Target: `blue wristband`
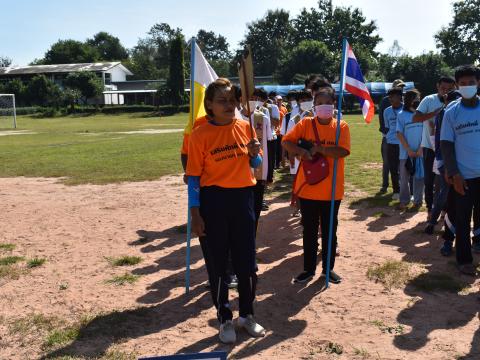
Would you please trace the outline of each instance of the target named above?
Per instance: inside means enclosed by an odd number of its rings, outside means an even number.
[[[261,165],[262,161],[262,157],[258,154],[255,158],[251,158],[250,161],[250,165],[252,168],[256,168]]]
[[[196,207],[200,207],[200,177],[198,176],[188,176],[188,204],[189,208]]]

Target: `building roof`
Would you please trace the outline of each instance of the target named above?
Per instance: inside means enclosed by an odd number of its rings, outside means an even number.
[[[100,62],[98,63],[89,63],[67,64],[43,65],[19,66],[15,66],[3,68],[0,68],[0,76],[5,75],[28,75],[52,73],[66,73],[82,71],[105,72],[119,65],[128,75],[133,75],[128,69],[119,62]]]

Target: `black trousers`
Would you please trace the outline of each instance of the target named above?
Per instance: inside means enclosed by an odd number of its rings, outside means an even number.
[[[383,161],[382,170],[382,188],[387,189],[388,189],[389,183],[389,168],[388,163],[387,146],[387,142],[385,137],[382,137],[381,149],[382,163]]]
[[[257,184],[255,185],[253,189],[254,198],[254,202],[255,224],[255,233],[257,232],[259,219],[261,212],[264,197],[265,187],[265,181],[263,180],[257,180]]]
[[[229,305],[228,296],[227,275],[228,258],[230,253],[234,271],[238,279],[239,307],[240,316],[245,317],[253,312],[253,305],[257,283],[255,255],[255,222],[253,192],[253,187],[233,189],[212,186],[200,188],[200,213],[205,223],[205,235],[204,241],[207,255],[204,259],[209,263],[206,268],[211,270],[211,291],[213,302],[217,309],[217,317],[221,323],[232,319],[232,312]]]
[[[424,148],[423,149],[424,165],[424,169],[425,199],[426,205],[429,212],[432,210],[433,204],[433,199],[435,178],[435,174],[433,171],[433,166],[435,157],[435,153],[432,149]]]
[[[277,139],[275,141],[276,152],[275,155],[275,161],[274,168],[276,169],[280,168],[281,163],[282,159],[283,148],[281,144],[281,143],[283,136],[281,135],[277,135]]]
[[[273,183],[273,175],[275,162],[276,146],[275,140],[269,140],[271,141],[267,141],[268,159],[268,168],[267,181],[271,183],[272,181]]]
[[[460,195],[455,190],[451,191],[455,193],[455,208],[456,212],[455,217],[456,247],[456,255],[457,263],[461,265],[466,264],[471,264],[473,260],[471,248],[471,239],[470,235],[471,229],[471,224],[472,214],[474,217],[474,224],[478,224],[479,220],[480,212],[474,212],[473,209],[480,207],[480,178],[466,180],[468,188],[465,191],[465,195]]]
[[[387,150],[388,166],[391,178],[392,184],[393,192],[398,194],[400,192],[399,177],[399,166],[400,162],[399,157],[399,144],[387,144]]]
[[[318,240],[318,235],[319,227],[321,224],[322,240],[322,271],[326,272],[327,265],[328,243],[330,220],[330,215],[331,201],[327,201],[313,200],[301,198],[300,207],[302,217],[303,231],[304,265],[304,271],[315,273],[317,264]],[[334,204],[333,234],[330,261],[330,270],[334,269],[337,244],[337,237],[336,233],[338,224],[338,213],[341,201],[337,199]]]

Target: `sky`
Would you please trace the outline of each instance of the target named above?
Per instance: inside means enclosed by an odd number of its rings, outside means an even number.
[[[0,0],[0,56],[7,56],[13,60],[13,65],[25,65],[37,58],[41,58],[51,45],[59,39],[73,39],[83,41],[99,31],[106,31],[119,38],[123,45],[128,48],[133,47],[141,37],[145,37],[152,25],[163,22],[169,23],[173,27],[180,27],[187,38],[196,34],[199,29],[211,30],[226,37],[233,51],[246,33],[246,24],[262,17],[268,9],[282,8],[289,11],[293,17],[303,8],[317,7],[317,0],[244,0],[238,1],[188,0],[49,0]],[[334,6],[353,6],[361,9],[368,20],[374,20],[378,27],[378,32],[384,41],[377,46],[377,51],[386,52],[396,39],[405,51],[412,55],[417,55],[427,51],[436,50],[434,38],[435,33],[450,22],[452,17],[451,0],[333,0]]]

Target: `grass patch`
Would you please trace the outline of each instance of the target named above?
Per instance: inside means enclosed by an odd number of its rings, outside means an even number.
[[[113,278],[106,281],[107,284],[111,284],[119,286],[122,286],[126,284],[132,284],[136,282],[140,277],[139,275],[135,275],[127,273],[124,273],[126,274],[114,276]]]
[[[33,313],[25,317],[17,319],[10,323],[9,322],[8,328],[10,333],[13,334],[27,335],[28,334],[35,330],[38,331],[51,331],[57,326],[61,323],[60,319],[54,316],[46,316],[42,314],[37,314]]]
[[[16,280],[26,271],[15,265],[7,265],[5,266],[0,266],[0,279],[5,279]]]
[[[43,344],[43,348],[46,349],[59,346],[73,341],[78,338],[79,334],[79,326],[73,326],[62,329],[56,329],[50,332],[45,339]]]
[[[408,281],[412,279],[413,273],[412,275],[411,264],[401,261],[389,260],[383,264],[375,266],[369,268],[367,272],[367,277],[373,281],[382,283],[387,290],[391,290],[393,288],[400,288],[405,285]]]
[[[182,140],[182,132],[158,134],[120,134],[124,132],[151,129],[183,129],[188,117],[187,113],[166,117],[156,117],[148,118],[141,114],[106,115],[101,114],[87,117],[68,116],[49,119],[37,119],[27,116],[18,117],[18,130],[28,130],[36,134],[16,136],[5,136],[0,143],[0,177],[15,177],[19,176],[36,177],[65,177],[64,183],[72,185],[89,183],[102,184],[129,181],[137,181],[154,180],[164,175],[180,173],[181,165],[178,155]]]
[[[9,256],[1,258],[0,259],[0,266],[4,266],[11,265],[15,264],[23,260],[24,260],[24,258],[19,256]]]
[[[391,326],[386,325],[383,321],[377,320],[371,322],[371,324],[379,328],[382,333],[387,333],[392,334],[399,335],[403,334],[405,330],[403,325],[399,324],[398,324]]]
[[[42,266],[46,261],[46,259],[42,258],[38,258],[36,257],[27,261],[27,267],[29,268],[33,268]]]
[[[448,292],[457,293],[465,290],[468,285],[460,280],[453,277],[447,274],[441,273],[422,273],[410,281],[410,284],[419,290],[427,292],[441,291]]]
[[[129,266],[139,264],[142,260],[142,258],[137,256],[120,256],[122,257],[114,258],[107,258],[108,262],[113,266]]]
[[[0,243],[0,250],[7,251],[12,251],[14,250],[16,246],[15,244],[7,243]]]
[[[343,346],[339,344],[332,342],[330,342],[325,346],[324,351],[329,354],[334,354],[339,355],[343,354]]]

